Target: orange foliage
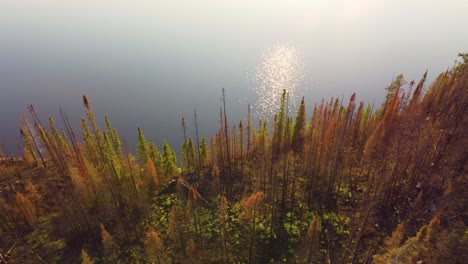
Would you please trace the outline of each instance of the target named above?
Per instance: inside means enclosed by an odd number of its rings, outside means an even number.
[[[25,218],[27,222],[31,225],[37,222],[36,209],[32,203],[31,203],[30,199],[21,193],[17,192],[15,196],[16,204],[17,207],[21,212]]]
[[[29,149],[25,148],[24,151],[24,160],[27,165],[31,167],[37,166],[36,160],[35,159],[32,153]]]
[[[156,188],[158,187],[159,183],[159,181],[157,171],[154,162],[149,158],[148,157],[147,163],[150,174],[153,179],[154,184]]]
[[[248,198],[242,201],[242,208],[245,212],[245,216],[247,220],[251,220],[253,218],[257,211],[260,204],[264,199],[265,198],[263,192],[260,192],[260,191],[253,194]]]
[[[320,220],[318,215],[316,213],[308,229],[307,234],[307,238],[312,241],[313,241],[318,238],[318,234],[320,231]]]
[[[38,191],[36,185],[35,185],[30,182],[28,182],[25,187],[26,195],[29,199],[31,199],[37,202],[41,199],[41,196]]]
[[[117,249],[117,245],[114,241],[112,237],[109,232],[105,229],[104,225],[102,223],[100,224],[101,232],[102,243],[105,250],[106,255],[111,256],[112,256],[116,253]]]
[[[179,223],[178,218],[178,212],[177,205],[175,204],[173,204],[171,208],[171,210],[169,218],[169,223],[168,230],[167,230],[169,238],[173,241],[178,241],[179,236],[178,227]]]
[[[157,260],[159,255],[163,249],[163,243],[158,233],[151,227],[147,230],[145,244],[146,249],[146,253],[148,258],[151,263],[155,263]]]
[[[81,252],[82,264],[94,264],[94,262],[90,256],[88,255],[84,249],[82,249]]]

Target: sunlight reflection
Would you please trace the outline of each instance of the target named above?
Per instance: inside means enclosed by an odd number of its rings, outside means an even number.
[[[271,118],[278,110],[283,89],[287,90],[289,97],[289,102],[293,107],[296,105],[297,97],[296,91],[303,77],[303,64],[299,57],[295,48],[289,44],[276,44],[264,52],[261,63],[256,70],[253,80],[255,85],[253,89],[258,98],[254,106],[254,112],[257,118]]]

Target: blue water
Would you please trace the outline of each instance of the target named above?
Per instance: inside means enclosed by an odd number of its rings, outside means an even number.
[[[385,88],[396,74],[404,72],[408,80],[418,80],[428,68],[430,82],[438,73],[450,67],[457,54],[468,47],[468,15],[463,2],[449,1],[444,10],[436,4],[425,3],[423,8],[415,4],[393,4],[391,0],[380,6],[360,1],[356,8],[337,0],[336,6],[320,2],[313,4],[299,2],[294,4],[237,2],[221,4],[217,1],[177,2],[144,2],[122,1],[109,6],[86,1],[72,4],[49,1],[34,3],[23,1],[5,1],[0,8],[0,143],[4,143],[12,153],[16,151],[15,141],[19,140],[20,113],[26,112],[28,104],[34,104],[44,123],[49,115],[59,119],[59,107],[67,113],[75,130],[79,131],[79,120],[84,114],[81,96],[87,94],[98,120],[102,125],[104,115],[108,115],[112,124],[126,140],[132,150],[136,144],[136,128],[139,124],[147,137],[152,137],[159,146],[164,137],[175,149],[179,148],[183,137],[180,122],[181,114],[186,116],[190,135],[194,134],[193,110],[197,109],[200,134],[213,134],[218,129],[221,89],[226,88],[227,107],[230,121],[237,122],[246,116],[248,103],[255,105],[258,96],[253,92],[252,77],[261,63],[264,52],[276,44],[287,43],[296,50],[304,66],[304,79],[297,90],[298,96],[305,95],[309,113],[314,103],[332,96],[347,100],[354,91],[358,93],[357,99],[369,102],[381,102]]]

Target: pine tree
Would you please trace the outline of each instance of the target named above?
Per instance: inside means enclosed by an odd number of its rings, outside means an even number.
[[[191,171],[196,167],[196,151],[194,146],[193,141],[191,137],[189,137],[187,141],[183,143],[182,148],[182,150],[183,158],[188,169]]]
[[[25,148],[23,151],[23,158],[26,164],[31,167],[36,167],[37,165],[37,159],[33,155],[29,148]]]
[[[63,145],[64,140],[62,138],[55,125],[55,122],[53,118],[49,117],[49,123],[50,129],[52,133],[51,142],[54,146],[62,164],[62,165],[66,166],[67,164],[67,158],[65,150],[66,147],[64,143]]]
[[[99,151],[95,137],[91,134],[89,127],[86,123],[86,122],[84,118],[81,119],[81,124],[83,141],[87,156],[89,160],[93,163],[95,167],[98,167],[99,162],[98,155],[99,157],[98,151]]]
[[[157,232],[151,227],[150,227],[147,232],[146,234],[145,245],[146,254],[148,258],[149,263],[161,263],[161,255],[164,248],[164,246],[162,240]]]
[[[148,158],[149,150],[145,137],[143,134],[141,129],[139,125],[137,128],[138,132],[137,145],[137,156],[140,162],[140,164],[144,164],[146,163]]]
[[[384,242],[384,246],[385,246],[384,250],[387,249],[396,248],[400,247],[404,237],[404,225],[403,223],[399,223],[395,230],[392,232],[391,236],[385,239]]]
[[[42,166],[46,168],[45,158],[45,154],[42,146],[40,142],[39,141],[39,136],[36,127],[31,126],[29,120],[25,114],[22,115],[22,120],[24,124],[24,129],[22,133],[23,140],[26,140],[27,144],[30,144],[32,148],[33,146],[35,152],[32,154],[36,154],[40,157]]]
[[[168,176],[172,176],[177,172],[176,167],[176,159],[174,151],[172,149],[166,141],[166,140],[163,141],[163,145],[162,162],[161,160],[163,170],[166,177]]]
[[[283,143],[282,151],[286,154],[291,150],[292,135],[290,134],[293,132],[292,129],[292,124],[293,122],[291,117],[287,116],[286,119],[285,127],[284,128],[283,141],[282,139]]]
[[[386,100],[384,104],[384,110],[385,112],[385,107],[393,98],[404,84],[406,84],[406,82],[403,74],[398,74],[389,86],[384,89],[387,91],[386,98]]]
[[[160,169],[161,165],[161,154],[158,149],[154,144],[152,140],[153,139],[149,139],[149,156],[155,165],[158,171],[158,173],[161,173]]]
[[[243,152],[244,140],[244,130],[242,120],[239,123],[239,155],[237,155],[241,158],[241,162],[243,161],[242,156],[243,158],[244,150]]]
[[[253,263],[253,257],[258,221],[262,217],[263,211],[261,205],[265,197],[262,192],[256,192],[246,199],[243,199],[241,209],[243,213],[243,216],[247,221],[249,225],[249,252],[248,257],[249,263]]]
[[[29,198],[25,195],[23,193],[17,192],[15,196],[16,204],[16,206],[25,219],[27,224],[32,225],[34,225],[38,220],[35,207]]]
[[[88,99],[84,94],[83,97],[83,101],[85,108],[88,120],[88,121],[91,125],[92,130],[92,135],[94,136],[94,140],[96,145],[97,156],[99,157],[99,161],[102,162],[104,161],[104,155],[105,155],[103,147],[104,142],[103,136],[101,131],[97,125],[95,118],[95,116],[92,110],[91,104]]]
[[[159,182],[157,170],[153,161],[152,161],[149,157],[147,161],[148,167],[152,181],[153,188],[150,189],[155,189],[159,187]]]
[[[24,128],[20,128],[20,133],[22,137],[24,145],[25,145],[24,156],[25,161],[29,164],[33,166],[37,166],[39,164],[38,163],[35,152],[32,139],[29,134],[28,134]]]
[[[304,134],[306,122],[306,115],[305,108],[304,97],[302,97],[301,103],[297,111],[294,127],[292,139],[292,147],[295,152],[300,153],[302,152],[304,143]]]
[[[250,104],[248,104],[248,108],[247,125],[247,154],[250,154],[251,147],[251,143],[252,125],[252,121],[250,115],[251,115],[250,110]]]
[[[104,248],[105,258],[108,261],[112,263],[116,263],[118,259],[119,251],[118,245],[115,243],[112,237],[109,233],[105,228],[103,224],[102,223],[100,224],[101,234],[102,244]]]
[[[275,127],[273,135],[272,144],[272,156],[273,158],[277,158],[280,153],[282,149],[283,144],[283,140],[285,121],[287,117],[286,113],[287,101],[286,103],[287,94],[286,89],[284,89],[281,98],[279,111],[278,112],[275,116]]]
[[[199,149],[200,161],[201,166],[204,167],[207,161],[207,148],[208,148],[206,139],[205,135],[203,135],[201,140]]]
[[[167,232],[168,236],[174,247],[178,247],[181,246],[182,241],[181,240],[180,226],[179,219],[179,214],[178,209],[176,204],[173,204],[169,215],[169,220]]]
[[[92,259],[83,248],[81,251],[81,258],[82,262],[80,263],[85,264],[94,264],[94,261]]]
[[[117,130],[111,127],[109,119],[107,115],[105,115],[106,134],[107,134],[108,137],[111,144],[108,144],[113,147],[113,152],[119,157],[120,157],[122,153],[122,149],[120,138]]]
[[[425,81],[426,81],[428,71],[426,69],[426,71],[421,79],[417,85],[416,89],[414,90],[413,95],[412,97],[409,105],[412,106],[416,104],[420,100],[421,96]]]

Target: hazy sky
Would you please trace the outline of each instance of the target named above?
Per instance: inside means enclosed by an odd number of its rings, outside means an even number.
[[[305,66],[304,93],[311,104],[325,97],[335,96],[348,98],[353,92],[358,92],[358,99],[370,101],[383,99],[383,89],[397,73],[404,73],[409,80],[419,79],[427,68],[431,80],[439,73],[451,66],[458,52],[468,52],[468,1],[428,1],[412,0],[373,1],[369,0],[345,1],[168,1],[28,0],[0,0],[0,142],[11,142],[18,138],[19,119],[27,104],[34,103],[41,114],[52,115],[62,106],[74,120],[82,116],[81,95],[88,94],[99,117],[108,113],[112,123],[134,142],[136,124],[141,124],[147,135],[157,138],[165,137],[174,143],[179,136],[179,120],[181,113],[190,116],[194,107],[202,113],[199,120],[209,133],[216,122],[221,87],[226,87],[232,116],[235,121],[245,115],[245,106],[237,103],[245,98],[253,101],[251,75],[260,63],[262,52],[277,43],[288,43],[296,48]]]

